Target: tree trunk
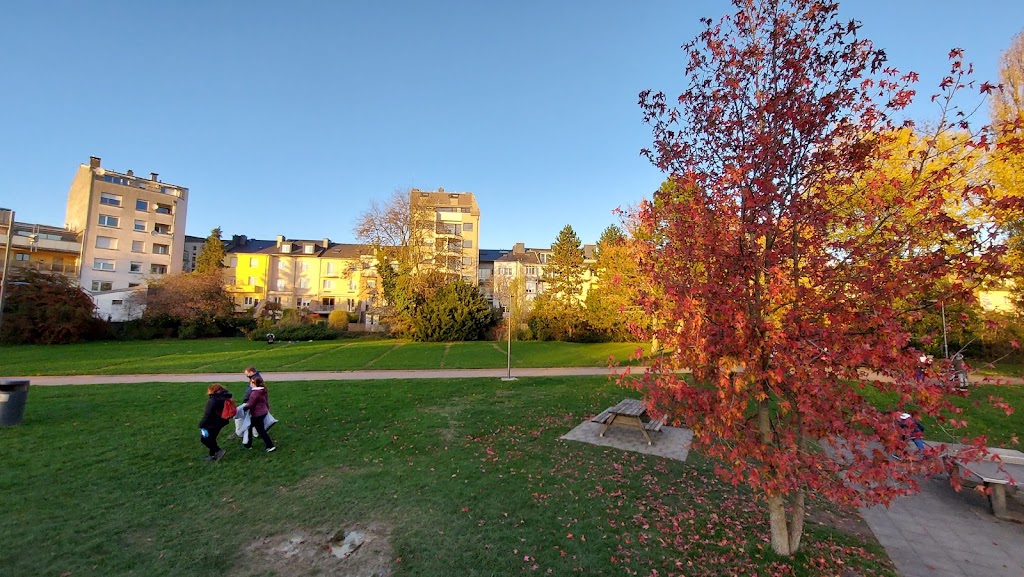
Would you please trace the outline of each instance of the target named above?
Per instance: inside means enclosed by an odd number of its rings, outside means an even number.
[[[793,553],[790,548],[790,538],[787,526],[785,500],[782,495],[774,495],[768,498],[769,514],[772,548],[775,553],[785,556],[789,556]]]
[[[796,553],[799,549],[801,543],[805,514],[805,494],[803,490],[798,490],[792,499],[791,519],[789,529],[789,548],[790,554]]]

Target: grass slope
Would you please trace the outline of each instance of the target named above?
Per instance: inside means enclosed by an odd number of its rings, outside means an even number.
[[[810,575],[839,574],[848,567],[863,575],[894,575],[878,545],[824,525],[809,524],[803,552],[792,559],[778,559],[769,552],[764,509],[743,491],[713,477],[711,463],[694,454],[683,463],[558,439],[586,417],[630,394],[599,377],[581,378],[534,378],[505,383],[496,379],[270,383],[270,398],[280,423],[273,430],[278,452],[245,451],[221,438],[229,453],[221,463],[205,463],[195,428],[205,400],[204,384],[162,384],[32,388],[23,426],[0,430],[1,573],[21,576],[238,575],[231,566],[246,562],[246,548],[256,540],[297,530],[377,523],[391,527],[394,576],[542,574],[641,575]],[[812,512],[831,509],[828,503],[811,501]]]

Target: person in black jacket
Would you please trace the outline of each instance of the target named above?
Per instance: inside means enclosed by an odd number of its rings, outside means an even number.
[[[228,420],[222,417],[225,400],[232,398],[232,394],[223,386],[215,383],[210,385],[207,391],[208,399],[203,417],[199,424],[202,444],[208,448],[209,455],[204,459],[210,461],[218,461],[224,456],[225,452],[217,443],[217,438],[222,428],[228,424]]]

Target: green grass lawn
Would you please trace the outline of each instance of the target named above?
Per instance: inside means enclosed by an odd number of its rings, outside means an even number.
[[[836,575],[849,568],[861,575],[895,575],[876,543],[829,525],[809,522],[802,552],[792,559],[779,559],[769,552],[765,510],[744,491],[716,479],[710,462],[693,453],[685,463],[558,439],[588,416],[630,394],[601,377],[574,378],[525,378],[511,383],[493,379],[270,383],[273,412],[282,421],[273,430],[278,452],[244,451],[221,436],[229,454],[219,463],[203,462],[196,426],[205,401],[204,384],[168,384],[32,387],[23,425],[0,430],[0,574],[24,576],[174,576],[305,575],[298,563],[289,569],[263,563],[251,544],[306,532],[370,526],[389,537],[388,557],[396,576],[673,574]],[[88,350],[103,350],[104,345],[53,348],[70,353],[64,361],[87,366]],[[207,359],[225,352],[248,353],[240,341],[218,341]],[[844,513],[821,501],[811,500],[812,519]],[[471,354],[455,344],[439,358],[463,362]],[[266,352],[259,365],[279,354],[282,361],[296,362],[283,346]],[[127,357],[112,353],[90,366],[109,367]],[[341,342],[304,347],[327,357]],[[439,351],[426,347],[419,358],[424,362]],[[407,346],[375,358],[380,362]],[[167,342],[168,354],[182,354]]]
[[[0,346],[0,375],[148,374],[157,373],[237,372],[249,364],[267,371],[312,371],[378,369],[495,368],[506,367],[507,342],[424,343],[392,340],[357,339],[304,342],[283,342],[272,345],[239,339],[134,341],[109,341],[57,346]],[[637,364],[630,358],[638,348],[647,350],[644,345],[625,343],[586,344],[557,342],[517,342],[513,341],[511,359],[513,368],[606,366],[612,357],[621,364]]]

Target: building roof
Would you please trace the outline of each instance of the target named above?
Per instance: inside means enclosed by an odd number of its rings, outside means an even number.
[[[531,249],[530,249],[525,252],[520,253],[510,252],[495,260],[495,262],[518,262],[524,264],[540,264],[539,253]]]
[[[205,243],[207,237],[202,237],[194,236],[186,234],[184,242],[189,243]]]
[[[268,240],[250,239],[246,238],[239,242],[226,245],[226,253],[239,253],[243,254],[260,253],[270,247],[276,248],[276,240]]]
[[[330,247],[322,253],[322,257],[335,258],[356,259],[364,256],[373,256],[373,248],[369,245],[357,244],[332,243]]]
[[[509,249],[480,249],[478,259],[479,261],[484,262],[494,261],[512,251]]]

